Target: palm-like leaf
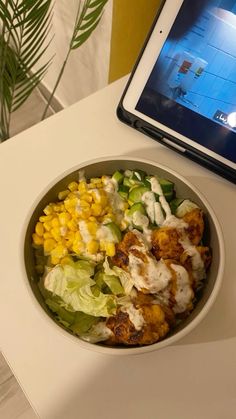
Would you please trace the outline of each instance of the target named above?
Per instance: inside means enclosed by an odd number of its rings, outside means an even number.
[[[90,36],[97,26],[101,19],[104,7],[108,0],[85,0],[81,11],[78,15],[73,35],[71,42],[71,49],[75,49],[82,45]]]
[[[47,41],[51,26],[52,12],[51,4],[53,0],[0,0],[0,17],[2,30],[0,36],[0,88],[1,110],[1,134],[9,137],[9,126],[11,113],[18,109],[31,93],[41,80],[50,65],[51,59],[45,63],[40,65],[36,71],[32,71],[38,63],[48,46],[51,40]]]

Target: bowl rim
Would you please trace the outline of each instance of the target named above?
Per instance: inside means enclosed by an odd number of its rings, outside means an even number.
[[[61,333],[68,339],[83,348],[94,352],[111,355],[137,355],[155,351],[162,348],[169,346],[177,342],[196,328],[207,314],[213,305],[219,292],[220,288],[222,284],[225,264],[225,247],[222,229],[214,210],[202,192],[184,177],[174,170],[153,160],[124,155],[110,156],[97,158],[82,162],[66,170],[58,175],[43,188],[34,200],[27,212],[26,216],[22,225],[20,235],[20,255],[21,273],[32,302],[39,313],[55,331]],[[61,327],[51,318],[48,315],[36,299],[30,284],[25,265],[24,251],[26,234],[30,220],[35,209],[47,192],[61,180],[70,174],[78,170],[84,169],[88,166],[94,164],[112,161],[119,161],[119,160],[136,162],[151,165],[166,171],[173,175],[188,186],[200,199],[204,204],[211,217],[215,227],[218,238],[220,258],[218,271],[214,286],[208,299],[200,311],[193,320],[182,329],[175,334],[151,345],[136,347],[129,347],[121,348],[95,344],[87,342],[76,336],[70,333]]]

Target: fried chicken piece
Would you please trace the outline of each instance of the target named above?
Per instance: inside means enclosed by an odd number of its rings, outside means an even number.
[[[183,248],[181,244],[180,245],[181,233],[177,229],[170,227],[161,227],[163,228],[153,230],[152,237],[152,252],[157,260],[161,259],[170,259],[179,260],[181,255],[183,252]]]
[[[199,253],[204,264],[206,270],[208,269],[211,263],[212,257],[210,248],[205,246],[196,246],[196,249]],[[190,256],[187,252],[183,252],[180,259],[181,264],[190,272],[192,269],[192,265],[191,254]]]
[[[141,244],[138,238],[134,233],[130,231],[124,235],[123,240],[116,245],[116,252],[115,256],[111,259],[113,265],[117,266],[127,271],[128,270],[129,258],[130,249],[134,246],[140,246]]]
[[[138,308],[142,314],[144,321],[144,325],[140,330],[136,330],[134,325],[131,321],[129,317],[128,313],[122,311],[122,309],[119,309],[117,315],[109,318],[106,322],[106,326],[112,330],[113,334],[106,343],[110,345],[115,345],[119,344],[128,346],[137,345],[147,345],[152,344],[156,342],[165,337],[169,330],[169,326],[165,318],[165,314],[160,305],[156,304],[143,304]]]
[[[204,229],[204,216],[203,212],[200,208],[196,208],[191,211],[185,214],[183,218],[182,219],[189,225],[187,229],[186,227],[186,232],[192,244],[197,246],[200,242],[202,238]]]

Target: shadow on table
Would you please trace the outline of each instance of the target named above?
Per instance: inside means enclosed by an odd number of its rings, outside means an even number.
[[[236,302],[236,285],[235,274],[236,270],[235,263],[236,235],[236,223],[233,215],[235,211],[230,205],[224,206],[224,202],[232,202],[232,188],[236,187],[229,182],[215,175],[209,171],[204,170],[198,165],[168,149],[152,147],[140,150],[136,150],[129,156],[153,160],[162,164],[168,166],[168,159],[171,159],[171,168],[184,175],[184,173],[189,173],[194,172],[191,176],[186,176],[188,180],[200,190],[206,197],[213,208],[220,222],[223,232],[225,240],[226,260],[225,272],[222,286],[216,301],[212,308],[206,317],[197,328],[186,337],[181,340],[180,345],[187,344],[217,341],[231,338],[236,336],[236,312],[235,308]],[[195,169],[199,171],[200,176],[194,176]],[[176,164],[173,166],[173,155],[176,156]],[[214,186],[217,181],[217,188]],[[223,190],[223,195],[220,194]]]

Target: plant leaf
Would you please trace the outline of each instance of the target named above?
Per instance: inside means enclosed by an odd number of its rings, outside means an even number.
[[[82,45],[90,36],[95,29],[100,21],[105,6],[108,0],[99,0],[95,1],[89,0],[85,0],[82,10],[78,18],[78,21],[76,25],[72,41],[71,42],[71,49],[76,49]]]

